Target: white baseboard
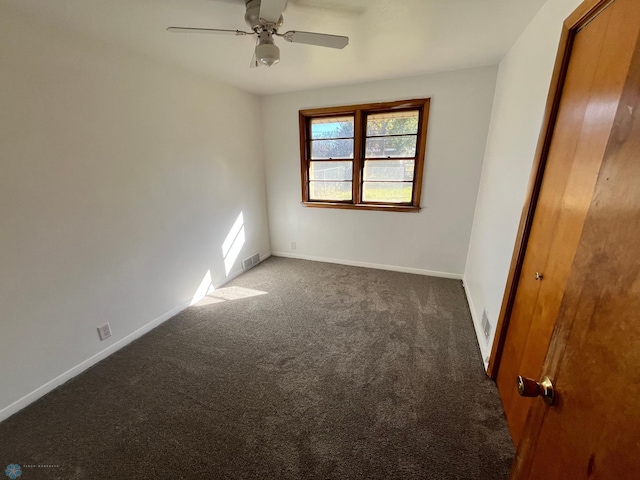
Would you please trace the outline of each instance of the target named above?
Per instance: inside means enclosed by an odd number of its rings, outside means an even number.
[[[392,271],[430,276],[453,279],[462,280],[462,275],[452,273],[428,270],[406,267],[380,264],[365,262],[312,256],[297,254],[293,254],[286,252],[277,252],[275,251],[271,254],[274,256],[291,258],[330,263],[369,268]]]
[[[151,321],[119,340],[75,366],[39,387],[26,395],[0,410],[0,422],[6,419],[61,385],[117,351],[150,331],[179,313],[190,306],[192,300],[188,300],[155,319]],[[212,287],[219,288],[245,272],[241,269],[232,273],[220,282]],[[271,256],[271,251],[266,254],[260,256],[261,261]]]
[[[260,260],[261,262],[265,260],[271,256],[272,256],[272,252],[270,251],[265,254],[260,254]]]
[[[467,282],[463,280],[463,285],[470,311],[476,335],[476,339],[482,356],[482,362],[486,371],[488,367],[488,359],[490,355],[490,347],[486,344],[484,333],[481,324],[481,319],[477,318],[476,310],[473,301],[472,297],[468,289]]]
[[[4,420],[18,411],[37,400],[51,391],[89,368],[110,355],[122,348],[188,307],[190,302],[187,301],[141,327],[75,366],[41,386],[4,408],[0,410],[0,421]]]

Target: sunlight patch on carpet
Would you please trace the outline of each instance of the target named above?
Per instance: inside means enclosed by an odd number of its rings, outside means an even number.
[[[225,301],[232,301],[257,296],[266,294],[269,292],[235,286],[222,288],[211,291],[200,300],[197,304],[199,306],[207,305],[224,302]]]

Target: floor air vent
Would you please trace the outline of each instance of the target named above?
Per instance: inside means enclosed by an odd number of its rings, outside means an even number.
[[[242,266],[244,271],[247,271],[260,262],[260,257],[259,253],[256,253],[243,260],[242,261]]]

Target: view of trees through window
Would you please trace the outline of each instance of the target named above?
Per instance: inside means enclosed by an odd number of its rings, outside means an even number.
[[[365,112],[358,117],[363,120],[356,126],[356,114],[346,114],[331,116],[325,115],[309,118],[306,129],[308,186],[308,201],[376,203],[383,204],[412,204],[414,197],[414,183],[416,176],[421,110],[411,109]],[[357,144],[362,146],[362,152],[356,152],[356,138],[360,138]],[[354,180],[359,184],[354,192]],[[357,200],[353,198],[355,192],[359,193]]]
[[[390,112],[366,115],[366,131],[364,171],[363,180],[363,200],[373,202],[389,202],[410,203],[412,198],[419,115],[419,111],[413,111],[404,112]]]
[[[354,116],[318,119],[311,120],[311,159],[309,171],[310,177],[310,198],[314,200],[345,201],[352,200],[353,165],[354,151]],[[350,159],[348,161],[334,161],[334,160]]]

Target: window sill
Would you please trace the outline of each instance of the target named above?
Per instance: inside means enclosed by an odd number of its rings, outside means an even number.
[[[306,207],[321,208],[349,209],[356,210],[390,211],[393,212],[419,212],[421,207],[408,205],[361,204],[342,203],[336,202],[337,203],[323,202],[304,202],[303,200],[302,205]]]

